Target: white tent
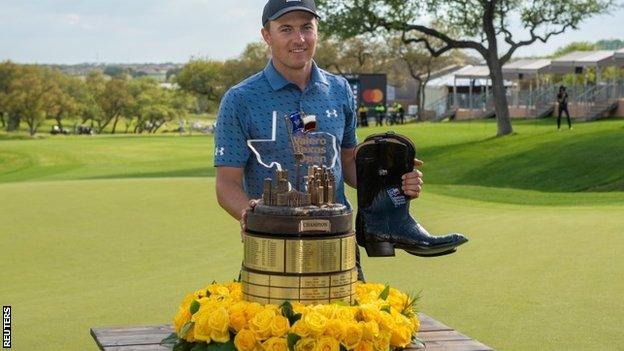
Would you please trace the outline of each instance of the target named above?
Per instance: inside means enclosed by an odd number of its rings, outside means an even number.
[[[503,76],[507,79],[521,79],[528,78],[539,77],[540,74],[547,73],[551,64],[551,60],[545,59],[521,59],[516,61],[506,64],[502,67]]]
[[[597,68],[598,70],[603,67],[609,66],[614,64],[614,58],[615,54],[614,51],[608,51],[603,50],[599,51],[576,51],[552,60],[550,68],[550,73],[583,73],[586,68]]]

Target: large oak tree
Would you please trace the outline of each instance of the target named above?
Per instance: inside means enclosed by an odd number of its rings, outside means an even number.
[[[323,31],[338,35],[344,38],[351,37],[364,33],[380,33],[384,29],[391,32],[399,32],[405,43],[419,43],[425,46],[432,56],[439,56],[453,49],[473,49],[485,60],[490,70],[497,120],[497,135],[507,135],[513,132],[510,120],[502,73],[502,66],[509,61],[516,50],[521,47],[533,44],[537,41],[546,42],[553,36],[578,27],[581,21],[593,15],[604,13],[615,7],[614,0],[537,0],[531,1],[509,0],[317,0],[324,22]],[[519,38],[512,33],[512,22],[524,32]],[[450,31],[439,30],[429,23],[443,23]]]

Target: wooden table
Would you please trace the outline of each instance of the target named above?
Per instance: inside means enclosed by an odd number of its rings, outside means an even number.
[[[171,325],[158,325],[156,326],[116,327],[110,328],[91,328],[90,332],[100,349],[104,351],[139,351],[152,350],[165,351],[170,349],[159,345],[160,341],[174,331]],[[491,348],[462,334],[434,319],[420,312],[419,317],[421,323],[418,337],[426,343],[426,347],[418,350],[437,351],[480,351],[493,350]],[[408,349],[416,349],[408,347]]]

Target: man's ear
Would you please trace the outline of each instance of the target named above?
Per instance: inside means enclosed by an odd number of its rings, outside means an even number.
[[[261,30],[261,34],[264,40],[267,44],[267,45],[271,46],[271,36],[269,30],[265,29],[267,28],[262,28]]]

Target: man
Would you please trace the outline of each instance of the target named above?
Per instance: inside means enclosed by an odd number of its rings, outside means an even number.
[[[572,129],[570,116],[568,108],[568,99],[569,97],[566,91],[566,87],[562,85],[559,89],[557,96],[558,107],[557,128],[558,132],[560,129],[562,113],[565,112],[567,119],[569,129]]]
[[[247,140],[271,138],[272,129],[272,114],[282,116],[297,112],[317,116],[316,131],[334,134],[340,153],[340,159],[335,168],[337,202],[350,206],[344,194],[344,183],[356,188],[355,148],[357,144],[355,129],[357,116],[354,96],[346,79],[321,70],[313,61],[318,37],[318,17],[314,0],[269,0],[264,9],[261,33],[264,40],[271,49],[272,57],[265,69],[233,87],[226,93],[221,103],[215,137],[216,192],[219,203],[231,216],[239,220],[244,229],[244,212],[255,205],[255,200],[261,197],[263,179],[273,176],[274,169],[269,169],[259,164],[246,145]],[[405,175],[402,188],[406,195],[414,198],[419,196],[422,184],[421,173],[416,170]],[[285,125],[279,122],[276,133],[276,150],[290,150],[288,132]],[[292,164],[292,155],[288,152],[276,152],[271,159],[283,165]],[[416,165],[421,166],[421,162],[417,160]]]

